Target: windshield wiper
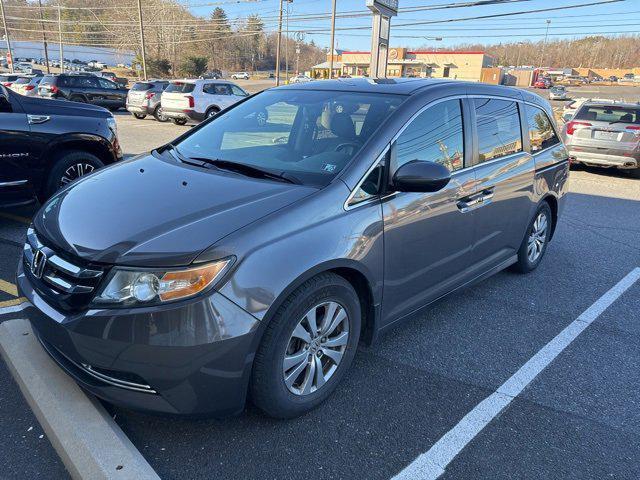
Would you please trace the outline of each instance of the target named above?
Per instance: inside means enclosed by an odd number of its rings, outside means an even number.
[[[189,159],[202,162],[205,164],[211,165],[219,169],[231,171],[248,176],[262,178],[267,178],[293,184],[300,184],[301,182],[295,177],[285,173],[278,173],[255,166],[242,163],[219,159],[214,159],[203,157],[189,157]]]

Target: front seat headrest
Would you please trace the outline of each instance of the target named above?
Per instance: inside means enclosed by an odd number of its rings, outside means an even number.
[[[331,120],[330,129],[332,133],[338,137],[348,139],[355,139],[356,137],[355,127],[353,121],[349,115],[345,113],[337,113],[332,116]]]

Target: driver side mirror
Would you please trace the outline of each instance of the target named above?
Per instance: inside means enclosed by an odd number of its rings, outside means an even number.
[[[448,184],[451,178],[449,169],[438,163],[426,161],[414,160],[404,164],[397,170],[393,176],[392,183],[394,189],[403,192],[435,192],[440,190]]]

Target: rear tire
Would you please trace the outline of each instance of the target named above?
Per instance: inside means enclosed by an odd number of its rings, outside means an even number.
[[[529,273],[537,268],[545,254],[550,238],[553,225],[553,220],[550,205],[544,200],[539,206],[528,227],[524,238],[518,252],[518,260],[513,266],[513,270],[522,273]]]
[[[184,125],[188,122],[187,121],[186,119],[174,118],[172,119],[171,119],[174,124],[179,125]]]
[[[74,95],[69,98],[70,101],[72,101],[80,103],[88,103],[86,98],[84,96],[78,95]]]
[[[136,119],[141,120],[147,117],[145,116],[147,115],[143,114],[137,113],[133,113],[133,115]]]
[[[155,120],[159,122],[164,123],[168,122],[170,119],[163,114],[162,108],[159,104],[155,109],[153,113]]]
[[[640,179],[640,167],[634,169],[629,171],[629,173],[631,177],[636,179]]]
[[[354,358],[359,339],[361,320],[361,309],[358,296],[351,284],[339,275],[327,272],[308,280],[294,291],[279,308],[267,327],[254,360],[250,386],[250,393],[253,403],[268,415],[277,418],[292,418],[303,414],[317,407],[329,397],[343,378]]]
[[[70,151],[62,154],[56,161],[55,164],[51,170],[45,186],[40,197],[41,202],[47,199],[58,190],[75,179],[90,173],[104,166],[101,160],[93,154],[83,151]]]

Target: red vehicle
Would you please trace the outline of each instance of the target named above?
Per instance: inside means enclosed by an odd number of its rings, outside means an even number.
[[[534,82],[534,88],[547,89],[551,87],[551,81],[545,78],[540,78]]]

